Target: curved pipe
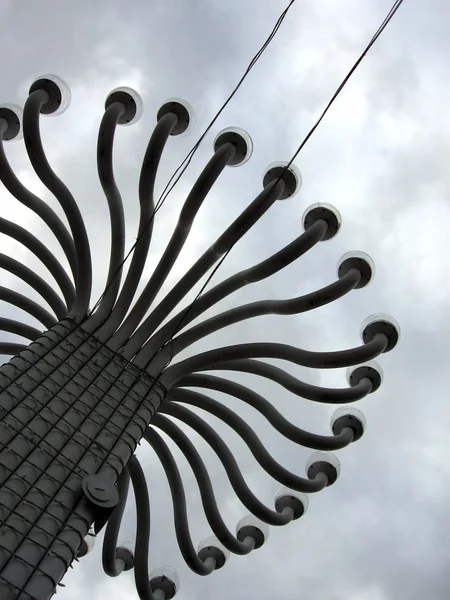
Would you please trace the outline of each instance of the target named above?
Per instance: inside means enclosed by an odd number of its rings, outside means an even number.
[[[114,350],[118,350],[134,332],[160,290],[178,257],[188,236],[197,213],[209,192],[216,181],[236,152],[235,146],[231,144],[225,144],[212,157],[196,181],[183,206],[175,229],[163,255],[140,296],[127,318],[108,344]]]
[[[108,204],[111,234],[111,242],[109,266],[104,295],[93,315],[83,324],[83,329],[91,333],[104,323],[110,314],[118,295],[121,281],[125,248],[125,222],[122,198],[115,180],[113,165],[113,149],[114,137],[118,121],[125,109],[122,103],[117,102],[112,104],[106,109],[100,125],[97,144],[97,160],[98,176]]]
[[[301,366],[319,369],[341,368],[358,364],[374,359],[384,351],[388,342],[387,337],[383,334],[377,334],[372,341],[361,346],[340,351],[324,352],[317,352],[304,350],[288,345],[276,343],[251,343],[224,347],[205,352],[184,360],[166,369],[159,379],[164,386],[170,387],[181,378],[196,371],[207,370],[230,360],[253,358],[274,358],[288,361]],[[155,363],[154,368],[158,370],[160,366]],[[148,369],[149,374],[153,375],[152,370]]]
[[[18,201],[31,210],[48,226],[57,239],[62,248],[70,266],[75,281],[77,274],[76,259],[76,254],[74,242],[69,232],[61,220],[47,204],[27,189],[23,185],[16,176],[10,166],[4,151],[2,136],[0,134],[0,179],[8,190]]]
[[[170,135],[178,120],[176,115],[169,113],[161,118],[155,127],[146,149],[140,175],[139,188],[140,215],[136,242],[131,261],[123,286],[116,303],[107,321],[95,334],[102,341],[109,340],[121,323],[130,307],[140,281],[147,257],[152,236],[155,212],[154,193],[156,174],[164,147]]]
[[[0,267],[8,271],[14,275],[20,278],[28,284],[41,295],[44,300],[50,305],[58,319],[61,320],[67,316],[67,309],[58,294],[51,288],[49,284],[28,267],[8,256],[0,253]]]
[[[217,417],[225,423],[238,434],[248,447],[256,460],[263,469],[274,479],[283,485],[300,492],[307,493],[312,493],[317,492],[317,482],[297,475],[288,470],[278,463],[266,449],[253,429],[240,417],[233,411],[229,409],[220,403],[200,393],[181,389],[174,389],[167,398],[167,400],[180,402],[192,405],[202,409]]]
[[[254,374],[270,379],[281,385],[298,396],[315,402],[331,404],[343,404],[354,402],[363,398],[372,392],[372,383],[368,378],[364,378],[355,386],[344,388],[325,388],[306,383],[287,373],[282,369],[258,360],[245,359],[226,362],[218,366],[216,370],[231,370]],[[261,406],[266,401],[260,396],[246,387],[234,382],[214,376],[194,373],[176,383],[176,387],[195,386],[216,389],[232,395],[240,394],[245,395],[246,389],[253,398],[246,400],[240,396],[236,396],[245,401],[251,403],[256,409],[261,400]]]
[[[205,515],[212,530],[221,543],[230,551],[236,554],[243,555],[248,554],[254,548],[244,543],[239,541],[228,529],[222,518],[216,502],[213,486],[206,467],[202,460],[200,455],[194,445],[177,425],[162,415],[158,413],[152,418],[151,425],[160,429],[166,433],[177,445],[189,463],[196,479],[201,496],[203,508]]]
[[[52,314],[42,307],[36,302],[21,294],[4,286],[0,286],[0,300],[7,302],[23,310],[35,318],[48,329],[57,323],[57,319]]]
[[[203,338],[221,329],[242,321],[264,315],[272,314],[283,315],[299,314],[325,305],[343,296],[353,289],[359,283],[361,276],[360,272],[356,270],[351,270],[342,278],[319,290],[302,296],[284,300],[266,300],[253,302],[245,305],[230,309],[212,317],[193,327],[170,342],[170,354],[167,358],[173,357],[188,347]]]
[[[0,317],[0,331],[10,332],[24,337],[29,340],[33,341],[37,339],[44,333],[33,327],[18,321],[6,318]]]
[[[207,375],[191,375],[179,382],[183,386],[204,388],[224,393],[232,396],[247,403],[263,415],[272,426],[282,435],[291,441],[309,448],[325,451],[331,451],[340,449],[352,443],[353,437],[344,431],[337,435],[328,436],[315,434],[297,427],[289,421],[265,398],[241,384],[218,377]]]
[[[147,428],[144,434],[144,439],[148,442],[155,452],[160,460],[166,474],[171,491],[174,517],[175,530],[179,548],[184,560],[190,569],[197,574],[203,576],[211,574],[214,570],[214,566],[207,566],[199,557],[193,545],[189,529],[185,495],[183,483],[176,463],[169,449],[159,434],[153,428]]]
[[[20,352],[26,349],[28,346],[23,344],[6,342],[0,342],[0,355],[7,355],[14,356],[18,354]]]
[[[16,240],[30,250],[46,267],[57,283],[65,299],[68,311],[74,302],[75,294],[75,288],[65,270],[56,258],[41,241],[25,229],[17,224],[0,217],[0,232]]]
[[[119,496],[119,502],[116,506],[111,516],[108,521],[104,537],[102,549],[102,564],[104,572],[111,577],[116,577],[122,573],[124,565],[123,561],[116,561],[116,551],[119,532],[128,494],[130,479],[129,467],[125,467],[118,479],[117,484]]]
[[[217,455],[224,467],[230,482],[238,498],[246,507],[251,512],[258,518],[271,525],[280,526],[289,523],[292,519],[292,514],[279,513],[270,509],[261,502],[253,493],[247,485],[236,461],[228,446],[220,437],[210,425],[191,411],[182,406],[169,402],[161,404],[159,412],[168,414],[182,421],[200,434]],[[325,487],[327,483],[326,478],[318,477],[315,481],[317,484],[317,491]]]
[[[88,310],[92,285],[92,266],[89,242],[83,219],[78,206],[70,191],[52,170],[47,160],[41,141],[39,119],[41,109],[48,100],[48,94],[42,90],[37,90],[30,94],[24,106],[23,121],[24,138],[27,152],[31,163],[38,177],[59,202],[67,218],[74,241],[77,261],[76,290],[76,298],[68,317],[73,319],[78,323],[84,318]]]
[[[192,304],[178,313],[151,337],[147,346],[148,352],[156,353],[178,330],[185,327],[201,314],[229,295],[245,286],[267,278],[279,271],[299,258],[320,241],[327,231],[326,221],[318,220],[306,231],[285,247],[260,263],[236,273],[207,291]]]
[[[136,503],[136,519],[137,523],[136,532],[135,557],[134,574],[136,587],[140,600],[155,600],[150,584],[148,566],[148,561],[150,537],[150,501],[144,473],[140,464],[135,455],[132,455],[127,465],[130,475]]]
[[[269,184],[257,197],[195,263],[178,282],[149,316],[130,339],[124,347],[123,354],[129,360],[137,353],[133,362],[141,367],[147,365],[148,359],[142,357],[147,355],[145,347],[140,348],[154,331],[206,272],[235,244],[239,241],[268,210],[282,193],[284,189],[284,184],[282,180]]]

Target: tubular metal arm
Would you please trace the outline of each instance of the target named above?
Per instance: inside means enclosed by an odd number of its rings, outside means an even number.
[[[235,147],[231,144],[226,144],[215,153],[195,183],[183,206],[175,229],[163,255],[140,296],[127,318],[108,344],[112,349],[119,349],[133,333],[157,295],[176,261],[186,241],[197,213],[210,190],[235,153]]]
[[[152,421],[152,427],[157,427],[166,433],[178,446],[188,461],[196,479],[201,496],[204,512],[210,526],[214,533],[223,545],[229,550],[234,553],[242,555],[248,554],[253,548],[252,546],[239,541],[229,530],[223,520],[220,513],[216,502],[212,483],[205,465],[201,458],[199,453],[186,434],[173,422],[160,414],[156,414]]]
[[[75,288],[65,270],[56,258],[41,241],[25,229],[17,224],[0,217],[0,232],[14,239],[22,244],[32,252],[47,268],[57,283],[65,299],[66,304],[68,311],[74,302],[75,294]]]
[[[291,489],[305,493],[314,493],[321,489],[316,482],[299,476],[282,467],[270,454],[262,443],[257,435],[252,428],[248,426],[246,422],[234,412],[218,402],[200,393],[181,389],[174,389],[169,394],[167,400],[182,402],[203,409],[223,421],[239,435],[246,444],[259,464],[272,478]]]
[[[217,455],[224,467],[230,482],[239,500],[258,518],[271,525],[280,526],[289,523],[292,519],[292,515],[288,513],[279,513],[270,509],[261,502],[249,489],[234,457],[227,445],[211,426],[191,411],[173,402],[162,403],[160,413],[168,414],[179,419],[188,425],[203,437]],[[311,482],[314,493],[327,486],[327,478],[322,474]]]
[[[290,422],[266,399],[252,390],[238,383],[225,379],[209,375],[202,375],[196,374],[187,377],[178,383],[183,387],[199,387],[224,393],[235,397],[245,402],[262,414],[279,433],[296,444],[300,444],[306,447],[324,451],[331,451],[343,448],[350,444],[354,440],[348,432],[343,432],[337,435],[327,436],[315,434],[297,427]],[[215,410],[216,401],[207,402],[208,407],[204,410]],[[169,392],[169,399],[175,391]],[[346,389],[333,391],[347,392]],[[196,405],[203,409],[203,404]]]
[[[122,199],[115,180],[113,166],[113,144],[116,127],[119,119],[125,110],[122,103],[113,103],[106,110],[99,129],[97,148],[97,162],[99,179],[108,204],[110,220],[111,240],[109,267],[104,295],[97,309],[84,326],[85,330],[92,332],[106,320],[110,314],[118,295],[122,273],[122,265],[125,249],[125,222]]]
[[[325,221],[317,221],[315,224],[289,244],[265,260],[247,269],[241,271],[231,276],[204,293],[195,303],[182,310],[173,317],[152,336],[146,346],[146,353],[151,356],[157,352],[174,334],[178,329],[183,329],[196,318],[221,300],[245,286],[262,280],[271,276],[293,262],[309,250],[322,239],[328,229]]]
[[[64,224],[49,206],[42,200],[27,189],[23,185],[16,176],[10,166],[4,151],[2,135],[2,119],[0,119],[0,179],[7,189],[18,201],[31,210],[48,226],[57,239],[69,263],[74,279],[76,279],[77,272],[76,261],[76,253],[74,241]]]
[[[282,193],[284,189],[284,183],[281,181],[267,186],[230,226],[187,272],[154,310],[125,345],[122,352],[126,358],[130,359],[137,353],[136,357],[133,362],[138,366],[143,367],[148,361],[146,355],[144,343],[153,332],[200,279],[234,244],[242,238],[245,234],[268,210]]]
[[[201,339],[216,332],[221,329],[227,327],[244,320],[270,314],[286,315],[299,314],[325,305],[341,297],[353,289],[359,283],[360,273],[355,270],[351,270],[341,279],[319,290],[299,297],[283,300],[263,300],[230,309],[212,317],[189,329],[184,333],[174,338],[166,348],[168,359],[172,358]],[[145,355],[149,360],[151,356],[147,351]]]
[[[6,270],[21,279],[33,288],[47,302],[54,312],[59,321],[67,316],[67,309],[60,297],[52,288],[49,284],[32,270],[13,258],[0,253],[0,267]]]
[[[30,94],[25,104],[23,119],[24,138],[27,151],[31,163],[38,177],[59,202],[67,218],[75,245],[77,263],[76,288],[76,298],[68,316],[78,322],[86,315],[90,299],[92,284],[92,266],[89,242],[83,219],[77,203],[68,189],[52,170],[47,160],[42,144],[40,133],[39,119],[41,110],[48,100],[48,94],[42,90],[37,90]]]
[[[270,343],[252,343],[224,347],[201,353],[169,367],[163,373],[160,380],[166,387],[171,387],[181,378],[196,371],[207,370],[230,360],[253,358],[275,358],[285,360],[301,366],[319,369],[341,368],[354,365],[371,360],[376,357],[384,351],[388,343],[387,337],[383,334],[377,334],[372,341],[367,344],[354,348],[332,352],[318,352],[308,351],[284,344]],[[160,365],[155,360],[154,369],[159,371]],[[152,374],[152,364],[147,371]]]
[[[96,331],[96,336],[103,341],[109,340],[121,323],[131,305],[143,271],[147,257],[153,230],[155,205],[154,200],[154,189],[157,170],[166,143],[173,129],[177,123],[177,117],[173,114],[167,114],[159,120],[149,141],[142,165],[139,183],[140,216],[136,243],[127,275],[117,301],[108,319],[101,328]]]

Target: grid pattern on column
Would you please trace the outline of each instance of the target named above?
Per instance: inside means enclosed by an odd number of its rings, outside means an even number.
[[[71,322],[65,321],[58,324],[0,369],[0,600],[41,600],[49,598],[72,561],[95,516],[94,509],[83,497],[80,484],[86,474],[98,473],[114,482],[129,459],[164,395],[164,390],[149,377]]]

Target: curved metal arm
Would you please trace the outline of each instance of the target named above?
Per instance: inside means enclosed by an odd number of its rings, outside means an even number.
[[[45,309],[41,307],[38,303],[19,293],[6,287],[0,286],[0,300],[7,302],[23,310],[35,318],[40,322],[48,329],[57,323],[57,319],[49,312]]]
[[[234,144],[224,144],[212,157],[198,178],[187,198],[181,210],[177,224],[170,240],[159,262],[139,298],[124,323],[108,343],[113,350],[119,349],[136,329],[164,283],[183,247],[188,236],[197,213],[210,190],[233,156],[236,150]]]
[[[0,232],[14,239],[22,244],[30,250],[47,268],[57,283],[65,299],[68,311],[74,302],[75,294],[75,289],[73,284],[65,270],[56,258],[41,241],[25,229],[17,224],[0,217]]]
[[[192,412],[184,407],[168,401],[160,406],[159,412],[170,415],[179,419],[188,425],[203,437],[217,455],[224,467],[230,482],[238,498],[247,508],[251,512],[258,518],[271,525],[280,526],[289,523],[292,519],[292,515],[284,513],[282,514],[270,509],[259,500],[248,487],[236,461],[228,446],[209,424]],[[327,481],[320,477],[317,481],[318,490],[326,486]]]
[[[24,350],[28,347],[26,344],[13,343],[9,342],[0,342],[0,355],[8,355],[13,356]]]
[[[18,201],[31,210],[48,226],[57,239],[62,248],[70,266],[75,281],[77,274],[76,259],[76,254],[74,242],[69,232],[61,220],[47,204],[27,189],[23,185],[16,176],[10,166],[4,151],[2,136],[0,134],[0,179],[7,189]]]
[[[67,315],[67,309],[58,294],[51,288],[49,284],[29,268],[12,258],[6,255],[0,253],[0,267],[8,271],[21,279],[31,286],[34,290],[38,292],[42,297],[50,306],[59,320],[64,319]]]
[[[199,575],[205,576],[211,574],[214,570],[214,566],[207,566],[199,557],[193,545],[189,529],[185,495],[183,483],[176,463],[169,449],[159,434],[153,428],[148,428],[144,433],[144,438],[154,450],[162,464],[168,480],[171,492],[174,516],[174,522],[177,540],[180,551],[186,563],[192,571]]]
[[[204,293],[197,301],[178,313],[152,336],[146,346],[146,351],[151,355],[159,350],[168,340],[172,338],[177,329],[182,329],[204,312],[229,295],[245,286],[269,277],[293,262],[305,253],[321,240],[327,230],[326,221],[318,220],[306,231],[285,247],[265,260],[250,268],[241,271],[233,275]]]
[[[331,451],[343,448],[352,443],[353,437],[347,431],[343,431],[339,434],[330,436],[320,435],[304,430],[294,425],[289,421],[266,399],[252,390],[238,383],[214,376],[197,374],[189,376],[179,382],[181,386],[204,388],[221,392],[235,397],[247,403],[263,415],[278,432],[291,441],[309,448],[325,451]],[[348,391],[344,389],[342,393]]]
[[[299,397],[321,403],[336,404],[345,404],[358,401],[372,392],[372,383],[368,378],[364,378],[355,386],[344,388],[325,388],[306,383],[289,374],[282,369],[258,360],[243,359],[223,363],[214,368],[210,370],[229,370],[255,374],[274,381]],[[208,388],[210,384],[218,385],[221,391],[225,391],[234,395],[238,392],[243,394],[246,389],[251,395],[256,393],[235,382],[226,380],[215,376],[194,373],[177,382],[175,387],[195,386]],[[253,399],[256,405],[260,402],[256,398],[263,398],[256,394]]]
[[[136,517],[137,525],[136,529],[135,562],[134,571],[136,587],[140,600],[155,600],[150,584],[148,566],[148,560],[150,536],[150,503],[147,485],[141,465],[135,455],[132,455],[127,465],[130,475],[136,502]]]
[[[116,303],[108,319],[102,327],[96,332],[96,336],[102,341],[108,340],[118,328],[130,307],[140,281],[147,257],[152,236],[155,210],[154,197],[154,189],[156,174],[164,147],[170,135],[178,120],[176,115],[169,113],[159,120],[148,143],[141,170],[139,186],[140,215],[137,236],[137,240],[125,281]]]
[[[108,204],[110,220],[111,236],[111,244],[109,266],[104,295],[98,307],[93,314],[83,325],[83,329],[89,332],[93,332],[104,323],[110,314],[118,295],[121,281],[125,248],[125,220],[122,199],[115,180],[113,165],[113,146],[115,131],[119,120],[125,109],[122,103],[117,102],[110,105],[106,110],[100,125],[97,144],[97,156],[98,176]]]
[[[199,354],[167,368],[160,378],[160,382],[167,387],[171,386],[182,377],[197,371],[207,370],[230,360],[250,358],[275,358],[288,361],[301,366],[319,369],[329,369],[340,368],[355,365],[375,358],[384,351],[388,343],[387,337],[383,334],[377,334],[371,342],[361,346],[341,351],[327,352],[316,352],[304,350],[288,345],[276,343],[253,343],[230,346],[219,348]],[[159,371],[160,365],[155,361],[154,367],[150,365],[148,372],[152,375],[153,368]]]
[[[0,317],[0,331],[14,333],[32,341],[37,339],[42,336],[42,332],[35,328],[21,322],[14,320]]]
[[[128,360],[138,353],[134,361],[137,365],[144,366],[148,360],[141,358],[146,351],[138,352],[142,345],[186,294],[217,261],[238,241],[242,238],[245,234],[268,210],[282,193],[284,189],[284,182],[270,183],[257,197],[195,263],[178,282],[149,316],[125,345],[122,353]]]
[[[104,572],[111,577],[115,577],[119,575],[123,572],[124,562],[116,560],[116,554],[117,542],[121,523],[127,499],[130,480],[130,473],[126,466],[118,479],[117,483],[119,498],[119,502],[116,506],[111,516],[108,521],[104,537],[102,549],[102,563]]]
[[[227,549],[236,554],[243,555],[247,554],[252,551],[253,547],[241,542],[229,531],[220,514],[215,498],[213,486],[206,467],[202,460],[198,451],[189,439],[177,425],[162,415],[157,413],[152,419],[152,426],[157,427],[166,433],[177,445],[189,463],[196,479],[201,496],[204,512],[210,526],[215,535]]]
[[[169,392],[167,400],[185,403],[198,407],[212,414],[224,422],[238,434],[248,447],[256,460],[265,471],[274,479],[283,485],[300,492],[309,493],[313,493],[318,491],[317,482],[297,475],[288,470],[278,463],[271,455],[264,446],[255,432],[245,421],[234,412],[215,400],[197,392],[177,388]]]
[[[351,270],[342,278],[319,290],[302,296],[284,300],[268,300],[258,301],[227,310],[206,320],[173,339],[170,344],[168,359],[172,358],[192,344],[209,335],[223,328],[244,320],[264,315],[271,314],[285,315],[298,314],[323,306],[343,296],[356,287],[361,277],[360,272],[356,270]],[[145,355],[150,360],[151,356],[147,351]]]
[[[92,264],[88,237],[80,210],[70,191],[51,169],[44,152],[40,135],[39,117],[42,106],[48,101],[48,94],[42,90],[37,90],[30,94],[24,106],[23,120],[24,138],[27,152],[31,163],[38,177],[47,188],[56,197],[64,212],[69,224],[75,245],[77,261],[76,290],[76,296],[74,304],[68,316],[78,322],[85,316],[89,305],[92,283]]]

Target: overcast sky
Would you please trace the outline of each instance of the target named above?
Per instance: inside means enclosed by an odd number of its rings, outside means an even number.
[[[142,444],[137,454],[145,468],[152,502],[151,569],[164,563],[177,567],[181,578],[180,600],[241,598],[331,600],[448,600],[449,594],[450,489],[448,376],[450,321],[450,278],[448,274],[450,215],[450,172],[448,168],[450,130],[449,43],[447,39],[450,5],[444,0],[406,0],[387,29],[357,71],[296,161],[303,175],[303,190],[291,201],[277,203],[229,255],[213,282],[264,259],[300,234],[303,209],[316,201],[334,204],[342,214],[343,228],[334,240],[319,245],[285,271],[228,299],[222,307],[262,298],[286,298],[312,291],[335,280],[338,257],[351,249],[369,252],[378,267],[374,282],[331,305],[301,316],[261,318],[226,330],[194,349],[254,341],[277,341],[319,351],[358,346],[360,324],[370,313],[388,312],[400,322],[403,336],[397,350],[380,358],[386,376],[381,390],[357,404],[369,421],[364,439],[338,453],[343,471],[337,484],[310,498],[310,509],[304,518],[284,528],[272,528],[268,544],[246,557],[233,556],[223,570],[203,579],[188,571],[176,546],[167,480],[153,453]],[[115,152],[116,175],[126,209],[128,249],[135,239],[138,211],[137,188],[140,165],[161,102],[175,96],[189,100],[198,115],[195,130],[186,138],[169,140],[158,179],[159,190],[215,114],[274,25],[288,0],[129,0],[65,1],[0,0],[2,67],[0,101],[23,104],[31,81],[43,73],[57,73],[72,89],[72,104],[64,116],[42,119],[42,134],[50,162],[80,203],[92,244],[95,274],[94,301],[102,291],[107,271],[108,211],[96,174],[96,137],[106,95],[117,85],[136,87],[144,99],[145,113],[138,125],[117,130]],[[211,154],[212,140],[220,129],[233,125],[245,128],[254,140],[254,156],[243,168],[226,170],[199,213],[189,241],[168,282],[166,291],[261,190],[264,169],[275,160],[288,160],[391,7],[392,0],[297,0],[274,40],[200,148],[187,173],[158,214],[147,276],[172,231],[185,195]],[[101,535],[94,551],[67,574],[57,596],[62,600],[117,600],[137,598],[131,573],[110,580],[101,570]],[[293,422],[312,431],[328,433],[333,407],[310,403],[258,378],[235,376],[270,399]],[[277,460],[303,476],[308,450],[283,441],[258,414],[227,397],[217,396],[251,422]],[[259,468],[244,444],[219,423],[220,433],[230,443],[252,488],[270,507],[278,485]],[[231,530],[246,511],[235,497],[218,460],[199,443],[213,477],[220,507]],[[199,493],[187,464],[175,450],[186,486],[192,535],[195,544],[211,533],[199,507]],[[23,182],[58,210],[57,204],[36,179],[21,143],[8,145],[8,155]],[[47,240],[47,230],[1,187],[2,216],[16,221]],[[318,384],[345,386],[345,371],[321,373],[288,367],[292,373]],[[1,250],[39,269],[24,248],[1,236]],[[132,496],[123,522],[123,536],[134,536],[135,519]],[[19,280],[2,270],[0,283],[31,294]],[[20,312],[1,302],[1,315],[26,320]],[[48,239],[49,247],[60,256],[56,242]]]

